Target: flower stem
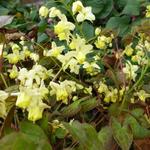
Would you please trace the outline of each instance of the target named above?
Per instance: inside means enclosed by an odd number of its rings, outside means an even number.
[[[3,74],[1,73],[0,72],[1,78],[6,88],[8,88],[8,86],[5,79]]]

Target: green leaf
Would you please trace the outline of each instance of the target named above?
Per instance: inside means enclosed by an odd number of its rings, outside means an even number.
[[[120,8],[126,7],[124,6],[127,4],[127,0],[114,0],[114,2],[116,5],[117,6]]]
[[[150,130],[146,128],[139,124],[139,123],[135,118],[131,116],[127,116],[125,121],[124,122],[124,126],[130,126],[131,129],[133,134],[134,138],[146,138],[150,137]]]
[[[132,111],[131,113],[138,118],[142,116],[143,116],[144,112],[144,110],[140,108],[137,108],[133,110]]]
[[[55,136],[60,139],[63,139],[64,138],[66,134],[66,130],[61,128],[57,128],[55,132]]]
[[[98,106],[99,103],[97,99],[96,101],[96,98],[92,98],[94,99],[89,99],[82,102],[81,101],[81,105],[82,109],[81,107],[81,112],[86,112],[91,110]]]
[[[7,15],[9,15],[7,14],[11,11],[10,10],[4,7],[0,6],[0,16]]]
[[[122,12],[122,14],[126,14],[131,16],[135,15],[133,16],[136,16],[140,14],[140,4],[139,0],[128,0],[127,3]]]
[[[103,8],[100,13],[95,17],[99,18],[106,18],[111,12],[113,8],[113,0],[104,0],[103,3],[104,3]]]
[[[28,136],[30,139],[35,141],[35,142],[41,139],[43,139],[47,140],[47,137],[42,129],[37,125],[32,123],[33,122],[23,121],[25,122],[21,122],[20,125],[20,131],[27,135],[28,135]]]
[[[111,147],[113,140],[112,132],[110,127],[108,126],[104,127],[103,127],[98,134],[98,138],[100,142],[100,144],[103,150],[110,150],[111,148]]]
[[[61,112],[63,116],[70,116],[70,117],[75,115],[76,114],[81,110],[81,105],[80,107],[81,100],[78,100],[74,102],[68,106],[63,108],[63,110]]]
[[[95,33],[94,28],[92,24],[86,21],[84,23],[83,21],[82,28],[82,29],[84,36],[86,39],[87,40],[92,39],[90,38],[94,37]]]
[[[111,17],[108,21],[106,25],[106,28],[116,30],[117,31],[119,36],[124,36],[127,32],[128,34],[128,32],[130,28],[129,24],[130,22],[130,17],[128,16],[124,16],[122,17]]]
[[[40,33],[44,32],[47,27],[47,22],[43,19],[39,22],[38,27],[38,32],[42,32]]]
[[[101,150],[101,146],[99,142],[98,135],[95,129],[90,125],[86,123],[84,123],[82,124],[76,121],[72,122],[71,124],[67,123],[64,123],[64,125],[69,132],[72,136],[75,139],[79,141],[80,145],[82,148],[82,149],[84,148],[88,150]]]
[[[112,123],[111,121],[111,126],[113,134],[113,136],[115,140],[121,148],[123,150],[129,150],[133,140],[133,135],[129,132],[127,127],[125,126],[122,127],[118,120],[116,118],[112,117],[111,119]]]
[[[47,136],[50,135],[49,121],[48,116],[49,116],[48,113],[41,118],[43,119],[38,120],[37,123],[42,129]]]
[[[33,123],[28,121],[24,121],[20,123],[20,132],[25,135],[26,135],[26,138],[30,141],[34,142],[36,144],[36,148],[34,149],[41,149],[48,150],[52,150],[51,146],[48,141],[48,139],[46,135],[42,129],[37,124],[33,124]]]
[[[92,7],[92,11],[95,15],[97,18],[104,18],[108,16],[112,10],[113,8],[113,0],[85,0],[87,1],[83,0],[83,2],[86,6],[90,6]]]
[[[82,0],[83,4],[87,6],[91,6],[92,8],[92,12],[96,14],[100,13],[103,9],[104,5],[104,1],[102,0]]]
[[[40,43],[44,42],[48,39],[48,35],[44,33],[38,33],[38,37],[37,42]]]
[[[3,150],[23,150],[21,149],[28,150],[34,150],[36,147],[35,143],[33,141],[29,140],[27,136],[25,134],[21,133],[14,132],[12,133],[7,135],[0,140],[0,149]]]

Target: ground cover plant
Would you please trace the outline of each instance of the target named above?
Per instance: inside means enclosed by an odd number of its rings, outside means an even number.
[[[0,149],[5,150],[37,150],[39,149],[48,150],[132,150],[149,149],[150,126],[150,111],[149,107],[150,91],[150,4],[148,0],[77,0],[62,0],[30,1],[9,0],[0,2],[0,122]]]

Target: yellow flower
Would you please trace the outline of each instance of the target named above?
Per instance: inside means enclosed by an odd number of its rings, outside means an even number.
[[[30,58],[36,62],[39,60],[39,55],[35,53],[30,53]]]
[[[71,94],[74,92],[76,92],[77,88],[79,89],[84,88],[82,87],[74,82],[74,81],[65,80],[65,81],[58,83],[52,82],[51,80],[50,85],[51,88],[50,95],[56,95],[56,99],[57,101],[61,101],[65,104],[69,103],[68,102],[68,97],[72,95]]]
[[[13,79],[17,78],[18,74],[18,70],[16,66],[14,64],[13,67],[11,70],[8,71],[10,72],[9,76],[12,80]]]
[[[68,62],[66,67],[68,67],[69,66],[71,74],[72,73],[79,74],[80,65],[78,65],[78,61],[75,59],[73,58]]]
[[[58,57],[62,52],[65,48],[64,46],[59,46],[58,48],[55,42],[52,42],[52,49],[46,52],[47,51],[44,51],[44,55],[47,56],[49,56]]]
[[[111,101],[111,97],[112,95],[111,91],[108,91],[104,98],[104,102],[109,103]]]
[[[49,11],[47,7],[43,6],[41,6],[39,10],[39,15],[42,17],[46,18],[48,15]]]
[[[23,54],[25,58],[29,57],[31,53],[27,46],[23,46]]]
[[[93,13],[92,12],[92,8],[90,7],[86,7],[81,10],[83,11],[80,11],[76,18],[78,22],[84,22],[82,21],[87,20],[91,21],[91,22],[95,20],[95,17]]]
[[[76,50],[75,54],[71,53],[74,55],[71,57],[75,57],[77,60],[79,64],[83,64],[86,58],[86,55],[91,52],[91,51],[93,47],[92,45],[88,44],[86,44],[86,40],[83,38],[81,38],[78,34],[76,38],[74,36],[69,46],[71,49]],[[67,52],[70,53],[72,52]]]
[[[72,7],[72,11],[74,15],[77,13],[78,13],[76,18],[78,22],[84,22],[82,21],[87,20],[91,21],[95,20],[95,17],[93,13],[92,12],[92,8],[90,7],[84,7],[82,3],[80,2],[82,1],[77,1],[73,3]]]
[[[134,50],[133,49],[131,46],[132,45],[127,45],[125,48],[124,52],[127,56],[131,56],[132,55]]]
[[[95,29],[95,35],[97,35],[97,37],[100,33],[101,31],[101,27],[100,29],[99,27]]]
[[[111,89],[111,102],[115,103],[117,101],[118,97],[118,91],[115,87],[115,89]]]
[[[108,87],[105,83],[101,82],[98,84],[100,85],[98,89],[98,91],[100,94],[103,93],[107,93],[109,91]]]
[[[69,47],[73,50],[74,49],[77,51],[81,52],[82,51],[88,52],[88,53],[92,50],[93,46],[89,44],[86,44],[86,40],[83,38],[82,38],[78,35],[75,36],[77,37],[73,37],[71,42],[70,43]]]
[[[51,108],[49,106],[43,103],[40,103],[39,105],[31,107],[28,108],[28,120],[35,122],[37,120],[41,119],[42,117],[43,112],[45,108]]]
[[[57,17],[62,20],[66,20],[67,19],[65,15],[61,13],[61,11],[55,7],[54,7],[50,8],[50,10],[49,17],[52,18]]]
[[[101,68],[94,62],[90,63],[86,62],[84,62],[83,68],[85,68],[88,74],[89,73],[91,75],[95,75],[99,72],[97,71]]]
[[[84,92],[85,94],[89,94],[92,95],[92,87],[91,86],[87,87],[89,88],[85,87]]]
[[[149,51],[150,51],[150,41],[149,43],[146,39],[144,42],[146,50]]]
[[[80,2],[82,1],[77,1],[75,2],[74,2],[72,6],[72,10],[73,14],[76,14],[77,12],[81,12],[83,8],[84,8],[82,3]]]
[[[61,101],[62,99],[63,103],[67,104],[68,102],[68,98],[69,94],[66,90],[66,89],[65,85],[52,82],[50,82],[50,87],[51,85],[52,91],[49,93],[52,95],[56,94],[56,97],[57,101]]]
[[[138,62],[139,58],[139,56],[137,55],[133,55],[135,56],[132,56],[131,60],[134,62]]]
[[[16,107],[17,106],[24,109],[28,107],[30,104],[32,98],[32,94],[31,96],[29,91],[26,91],[31,89],[29,89],[25,90],[27,89],[22,89],[22,90],[18,96],[16,103]]]
[[[11,53],[6,56],[6,57],[8,60],[10,64],[16,64],[20,61],[20,57],[19,52],[15,52],[17,53]]]
[[[149,18],[150,16],[150,6],[149,4],[146,8],[146,17]]]
[[[79,64],[83,64],[84,60],[85,62],[86,56],[84,53],[80,52],[79,51],[76,57],[77,60]]]
[[[136,75],[137,77],[136,71],[137,71],[139,67],[136,65],[132,65],[129,61],[125,64],[127,65],[123,68],[123,71],[126,75],[127,79],[133,79],[134,82],[135,80]]]
[[[12,50],[13,52],[18,51],[21,49],[18,45],[13,43],[11,49],[12,47]]]
[[[99,42],[95,43],[97,48],[104,49],[108,48],[107,47],[105,42],[103,41],[97,41]]]
[[[57,25],[54,26],[54,30],[55,34],[57,34],[59,38],[59,40],[67,40],[69,42],[70,35],[71,35],[70,31],[73,31],[75,29],[75,25],[73,23],[69,22],[66,20],[63,20],[59,21]]]
[[[112,45],[111,41],[112,43],[112,37],[107,37],[103,35],[102,36],[98,36],[97,41],[95,43],[96,47],[102,49],[106,49],[108,45],[109,46],[111,47]]]
[[[139,97],[139,99],[144,102],[145,102],[145,99],[149,97],[150,97],[150,94],[146,93],[144,90],[141,90],[135,94]]]
[[[53,120],[51,124],[53,128],[53,132],[55,132],[56,129],[60,128],[65,129],[65,128],[62,123],[61,124],[59,120]]]

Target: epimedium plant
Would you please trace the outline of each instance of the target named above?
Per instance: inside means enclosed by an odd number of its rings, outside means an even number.
[[[150,124],[148,107],[150,94],[149,90],[150,48],[149,28],[150,6],[145,3],[147,1],[101,1],[97,0],[77,1],[59,0],[57,1],[49,1],[39,8],[39,18],[40,22],[37,29],[37,36],[31,39],[27,35],[23,34],[19,40],[11,41],[7,41],[5,34],[1,37],[1,57],[3,60],[1,75],[0,106],[0,115],[3,120],[1,128],[1,135],[0,148],[5,150],[13,146],[13,150],[22,149],[28,144],[28,149],[74,149],[101,150],[118,149],[119,147],[124,150],[128,150],[135,145],[135,140],[150,137]],[[126,19],[129,18],[129,22],[134,22],[133,17],[143,15],[140,22],[132,27],[132,30],[128,30],[127,35],[124,33],[125,27],[122,22],[126,24]],[[146,6],[146,10],[144,14],[140,9],[142,7]],[[104,23],[99,23],[100,19],[104,19]],[[7,28],[12,28],[10,23]],[[14,142],[12,145],[12,138]]]

